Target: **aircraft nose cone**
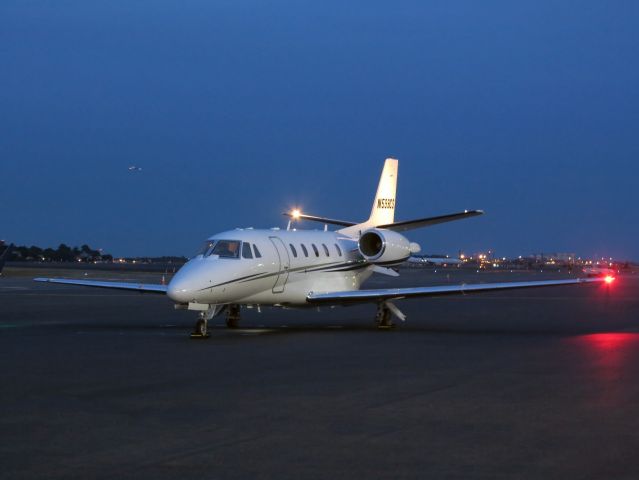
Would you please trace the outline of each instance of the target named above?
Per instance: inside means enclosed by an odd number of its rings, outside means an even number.
[[[167,288],[167,296],[177,303],[188,303],[189,301],[193,301],[194,293],[195,293],[196,275],[195,275],[197,267],[193,261],[189,262],[180,269],[170,281]]]
[[[182,279],[177,278],[178,276],[177,274],[176,277],[171,280],[167,288],[167,294],[169,298],[177,303],[188,303],[192,296],[192,289],[188,288],[188,283]]]

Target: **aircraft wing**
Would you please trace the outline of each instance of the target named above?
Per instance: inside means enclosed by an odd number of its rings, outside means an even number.
[[[76,285],[94,287],[135,291],[162,294],[166,294],[168,285],[119,282],[107,281],[71,279],[53,278],[44,278],[41,277],[32,279],[37,282],[57,283],[58,284]]]
[[[591,283],[610,283],[612,277],[607,278],[581,278],[561,280],[496,283],[470,284],[401,288],[347,291],[316,293],[312,292],[307,295],[307,302],[314,305],[327,304],[345,304],[375,302],[420,297],[438,297],[448,295],[461,295],[493,291],[556,286]]]
[[[484,214],[484,210],[464,210],[466,211],[456,213],[407,221],[397,222],[391,224],[379,225],[375,228],[382,228],[397,231],[404,231],[452,221],[464,219]]]

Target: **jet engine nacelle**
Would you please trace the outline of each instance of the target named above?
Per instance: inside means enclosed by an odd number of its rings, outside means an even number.
[[[406,260],[412,253],[416,253],[420,251],[419,245],[410,241],[402,235],[394,231],[382,229],[369,229],[361,234],[358,244],[360,254],[368,261],[375,264],[387,264],[400,263]]]

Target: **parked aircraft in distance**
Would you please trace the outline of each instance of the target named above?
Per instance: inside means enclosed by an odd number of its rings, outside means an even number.
[[[410,230],[481,215],[482,210],[465,210],[461,212],[413,220],[396,222],[394,218],[398,169],[398,160],[389,158],[385,162],[369,219],[360,223],[306,215],[296,210],[285,214],[293,220],[303,219],[339,226],[337,230],[302,230],[290,229],[239,229],[222,232],[207,239],[197,253],[177,272],[168,285],[66,279],[36,278],[35,281],[130,290],[166,294],[175,302],[176,308],[200,311],[192,338],[208,337],[207,325],[212,318],[225,311],[228,327],[235,327],[240,319],[240,306],[312,307],[326,305],[346,305],[360,303],[373,303],[377,305],[376,320],[380,328],[392,327],[391,315],[405,321],[405,316],[394,303],[405,298],[458,295],[501,290],[603,282],[601,278],[452,285],[360,290],[360,285],[375,272],[396,277],[399,273],[387,267],[402,263],[421,249],[402,233]]]
[[[412,264],[432,265],[437,266],[457,266],[462,264],[462,261],[458,259],[442,256],[428,256],[412,255],[407,261]]]

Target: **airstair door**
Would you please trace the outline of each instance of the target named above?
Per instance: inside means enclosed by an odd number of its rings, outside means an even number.
[[[269,237],[275,247],[279,258],[279,266],[278,275],[272,290],[273,293],[280,293],[284,292],[285,286],[289,275],[290,259],[288,252],[282,240],[278,237],[274,236]]]

